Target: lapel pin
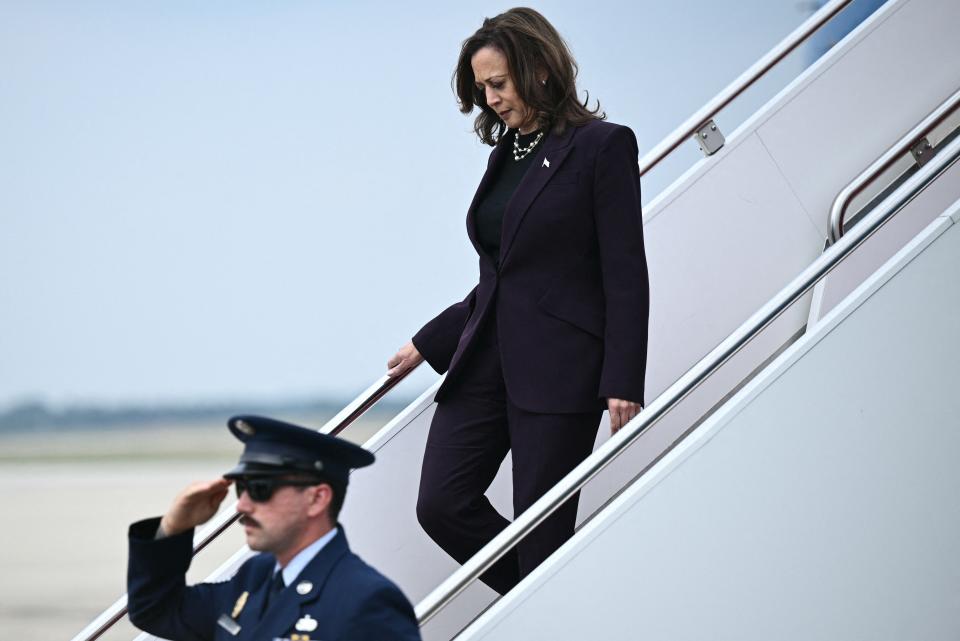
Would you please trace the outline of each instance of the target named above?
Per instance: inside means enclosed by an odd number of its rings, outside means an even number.
[[[302,581],[296,585],[296,590],[299,595],[305,595],[309,593],[313,588],[313,584],[309,581]]]
[[[548,159],[544,158],[543,162],[542,167],[546,167],[548,168],[550,167],[550,163]]]
[[[309,614],[306,614],[296,622],[295,629],[299,632],[313,632],[318,626],[318,621],[310,616]]]
[[[231,614],[231,618],[236,619],[239,615],[243,609],[247,601],[249,596],[249,592],[245,591],[239,596],[234,606]]]

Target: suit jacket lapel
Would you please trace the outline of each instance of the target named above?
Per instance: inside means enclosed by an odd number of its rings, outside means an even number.
[[[342,526],[338,526],[338,531],[335,537],[321,549],[300,574],[292,585],[287,586],[275,602],[271,603],[267,612],[258,624],[245,635],[241,633],[238,638],[253,640],[278,638],[295,625],[300,616],[302,604],[318,598],[332,570],[349,549]]]
[[[535,199],[553,175],[560,167],[570,150],[569,145],[573,135],[574,127],[568,127],[562,135],[550,134],[537,154],[507,205],[504,213],[500,253],[500,266],[504,265],[506,261],[515,236],[525,215]]]
[[[475,224],[476,209],[485,190],[495,175],[500,164],[508,154],[505,151],[507,146],[504,139],[507,137],[504,135],[495,147],[489,159],[487,168],[475,193],[474,197],[468,210],[467,219],[467,232],[470,240],[479,255],[484,256],[488,256],[479,243],[476,233]]]

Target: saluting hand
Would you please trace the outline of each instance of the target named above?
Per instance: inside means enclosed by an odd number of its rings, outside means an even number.
[[[615,435],[626,423],[637,415],[642,410],[642,406],[638,403],[620,399],[612,398],[608,398],[608,406],[610,421],[611,435]]]
[[[387,365],[388,369],[387,376],[393,377],[402,374],[420,364],[424,359],[423,357],[414,345],[412,341],[408,341],[393,357],[388,360]]]
[[[190,485],[178,494],[170,508],[161,520],[161,527],[164,534],[168,536],[172,536],[188,530],[209,520],[216,512],[220,504],[226,496],[232,481],[221,478],[216,480],[196,482]]]

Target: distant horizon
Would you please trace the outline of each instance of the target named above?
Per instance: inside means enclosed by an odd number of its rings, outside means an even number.
[[[224,400],[189,403],[140,404],[132,403],[99,405],[85,404],[54,406],[38,402],[27,402],[0,409],[0,435],[24,432],[55,432],[69,429],[93,427],[103,429],[152,425],[162,422],[174,424],[195,421],[225,421],[236,414],[259,414],[280,417],[302,414],[321,414],[334,416],[354,399],[329,397],[314,399],[272,399],[265,402]],[[383,398],[367,412],[372,415],[400,411],[416,398],[397,395]]]
[[[94,409],[109,411],[120,411],[132,409],[155,409],[220,407],[232,405],[272,406],[301,406],[347,403],[352,402],[358,395],[328,393],[314,396],[293,395],[286,397],[271,397],[239,399],[228,396],[219,398],[175,399],[177,398],[147,400],[133,399],[111,400],[78,400],[51,402],[36,398],[27,397],[13,400],[0,406],[0,417],[19,408],[42,407],[55,412]],[[384,404],[395,404],[412,402],[418,394],[398,394],[389,395],[377,403]]]

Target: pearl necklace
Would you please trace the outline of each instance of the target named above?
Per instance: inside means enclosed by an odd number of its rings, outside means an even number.
[[[519,145],[519,139],[520,133],[518,128],[513,141],[513,156],[515,161],[518,161],[526,157],[536,146],[544,135],[543,131],[540,131],[534,140],[527,146],[521,148]]]

